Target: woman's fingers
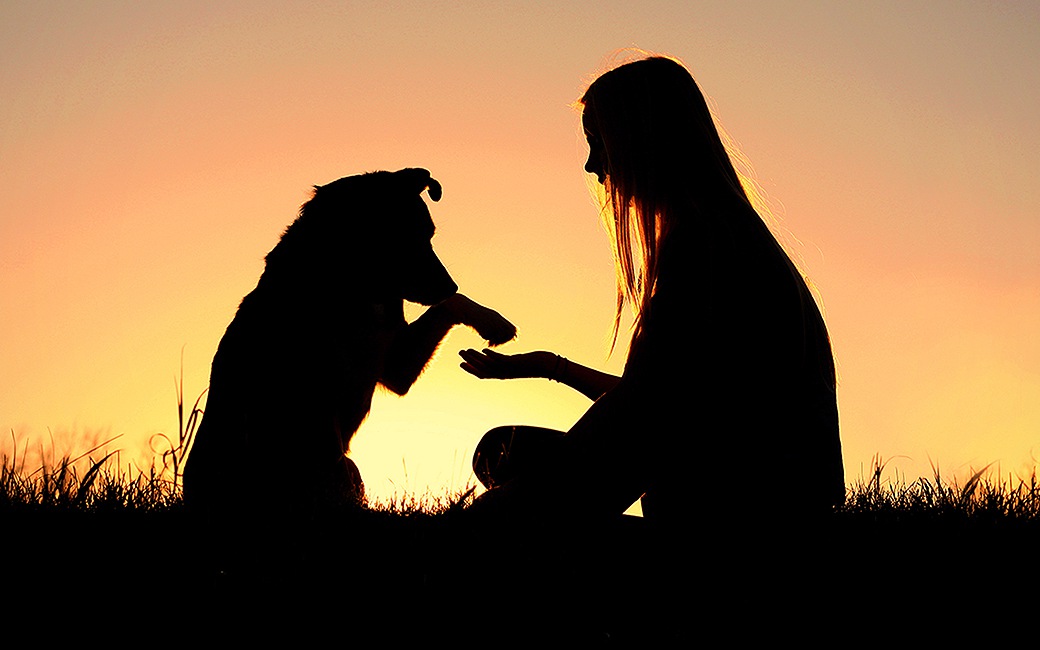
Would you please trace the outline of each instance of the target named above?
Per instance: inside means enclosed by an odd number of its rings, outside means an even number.
[[[459,354],[464,360],[472,365],[484,365],[486,358],[485,354],[472,349],[467,349],[459,351]]]
[[[510,357],[502,354],[487,350],[480,352],[470,349],[459,351],[460,356],[465,362],[459,367],[481,379],[491,378],[503,379],[512,377],[507,371]]]
[[[465,362],[459,365],[463,370],[476,377],[482,379],[488,378],[484,371],[479,367],[467,362]]]
[[[551,352],[539,351],[520,353],[512,355],[500,353],[490,349],[486,348],[481,351],[470,349],[459,351],[460,355],[466,363],[463,367],[466,371],[481,378],[492,378],[503,379],[549,377],[551,373],[559,362],[559,357]]]
[[[485,367],[484,358],[479,352],[471,349],[459,351],[460,357],[465,361],[459,366],[465,371],[481,379],[488,378]]]
[[[482,379],[486,378],[482,374],[478,369],[471,365],[467,363],[463,363],[459,365],[462,369],[470,374]]]

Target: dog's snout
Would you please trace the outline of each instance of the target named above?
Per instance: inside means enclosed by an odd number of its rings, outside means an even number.
[[[415,264],[407,277],[404,295],[405,300],[425,305],[432,305],[443,301],[458,291],[458,286],[431,247],[421,258],[414,260]]]

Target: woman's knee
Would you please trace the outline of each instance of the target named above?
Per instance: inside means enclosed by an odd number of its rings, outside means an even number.
[[[552,446],[562,440],[563,433],[556,430],[525,426],[500,426],[489,430],[482,438],[478,444],[473,457],[473,471],[484,486],[490,488],[506,483],[537,462],[539,458],[552,453]]]
[[[514,435],[514,426],[500,426],[486,432],[477,445],[472,462],[474,472],[480,482],[489,489],[504,482],[503,467],[507,462]]]

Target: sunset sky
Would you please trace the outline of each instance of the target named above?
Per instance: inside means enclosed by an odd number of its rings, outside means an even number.
[[[607,357],[614,304],[613,263],[582,166],[586,151],[573,103],[617,49],[633,46],[678,57],[687,64],[754,168],[782,223],[783,241],[817,287],[837,358],[841,425],[847,481],[856,481],[877,453],[908,479],[930,474],[933,462],[950,478],[994,462],[1003,477],[1030,473],[1040,453],[1040,5],[1032,2],[725,2],[342,2],[0,2],[0,438],[0,451],[28,447],[75,453],[116,435],[123,463],[144,457],[152,434],[177,431],[174,384],[183,350],[185,394],[192,401],[207,385],[211,357],[241,298],[254,287],[269,251],[315,185],[369,170],[424,166],[444,185],[444,199],[430,207],[439,228],[433,245],[465,293],[511,318],[521,334],[502,351],[553,350],[582,363],[619,373],[625,350]],[[481,382],[458,369],[457,349],[483,345],[476,334],[458,329],[407,397],[379,396],[351,452],[374,498],[458,490],[470,480],[469,457],[482,432],[498,424],[521,423],[567,429],[589,404],[583,397],[548,381]],[[747,476],[733,458],[733,480],[780,481],[788,466],[769,477]]]

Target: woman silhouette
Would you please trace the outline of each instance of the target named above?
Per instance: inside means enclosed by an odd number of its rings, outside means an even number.
[[[691,513],[730,520],[771,516],[786,520],[824,512],[844,500],[844,479],[837,418],[834,363],[825,324],[804,279],[753,207],[721,140],[701,91],[687,69],[671,58],[650,57],[615,68],[594,80],[582,98],[582,122],[590,150],[585,167],[605,188],[618,270],[617,330],[625,304],[635,308],[634,331],[622,377],[605,374],[544,351],[513,355],[464,349],[462,368],[480,378],[546,377],[567,384],[596,401],[567,433],[529,427],[500,427],[486,433],[473,459],[477,476],[490,490],[473,505],[479,510],[507,513],[554,513],[563,517],[618,515],[641,496],[644,516],[665,525],[689,523]]]

